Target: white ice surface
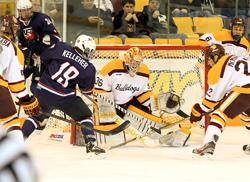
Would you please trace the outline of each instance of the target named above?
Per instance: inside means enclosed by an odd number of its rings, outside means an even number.
[[[40,182],[244,182],[250,182],[249,167],[250,169],[250,156],[243,153],[242,148],[243,144],[250,143],[250,138],[243,127],[227,127],[217,144],[215,153],[212,159],[202,158],[195,157],[191,152],[193,148],[202,145],[203,136],[198,135],[192,137],[188,147],[181,148],[157,147],[152,148],[143,146],[141,143],[137,142],[130,143],[129,145],[108,151],[104,160],[94,160],[87,159],[84,147],[71,146],[68,142],[49,141],[46,136],[33,134],[26,142],[29,150],[35,161],[39,171]]]

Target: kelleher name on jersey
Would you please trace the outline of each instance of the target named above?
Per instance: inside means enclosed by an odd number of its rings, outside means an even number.
[[[129,91],[127,90],[132,91],[133,94],[135,91],[139,91],[140,88],[138,87],[134,87],[130,84],[131,85],[125,84],[123,87],[122,84],[116,84],[118,85],[114,88],[117,90],[122,91]]]
[[[76,54],[73,53],[67,50],[64,50],[62,56],[65,57],[66,57],[75,61],[81,65],[85,70],[88,65],[88,63],[82,58]]]

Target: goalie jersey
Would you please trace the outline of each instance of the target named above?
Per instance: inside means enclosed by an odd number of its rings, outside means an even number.
[[[201,106],[204,111],[208,112],[216,106],[224,97],[227,94],[231,91],[233,91],[240,94],[250,94],[250,63],[247,61],[239,57],[232,55],[225,55],[209,70],[208,77],[208,84],[209,86],[205,97],[202,102]]]
[[[148,106],[150,101],[150,97],[152,94],[150,86],[148,85],[149,81],[149,74],[150,72],[148,68],[145,64],[141,64],[139,69],[135,76],[131,77],[125,68],[123,60],[117,59],[119,60],[113,60],[103,67],[99,73],[98,77],[96,82],[95,89],[98,92],[112,92],[114,96],[114,100],[116,104],[120,105],[128,103],[134,97],[142,104],[146,106]]]
[[[226,53],[230,55],[235,55],[241,57],[245,59],[249,59],[249,53],[250,49],[248,40],[244,37],[242,37],[239,43],[235,42],[231,34],[231,30],[226,29],[222,29],[224,30],[212,33],[206,33],[200,37],[201,44],[205,46],[209,45],[218,44],[222,45],[224,48]]]
[[[23,70],[23,66],[24,60],[23,55],[19,49],[6,37],[2,36],[0,36],[0,86],[2,86],[10,89],[12,93],[14,93],[17,98],[20,98],[28,94],[25,85],[24,78],[22,70]]]

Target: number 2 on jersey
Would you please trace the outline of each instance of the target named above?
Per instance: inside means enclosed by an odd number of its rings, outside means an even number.
[[[53,75],[52,76],[51,78],[54,80],[55,80],[59,83],[64,87],[66,88],[68,86],[69,80],[73,79],[79,75],[79,71],[73,66],[71,65],[67,62],[61,65],[59,70]]]

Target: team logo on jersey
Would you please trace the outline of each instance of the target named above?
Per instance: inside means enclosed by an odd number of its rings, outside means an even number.
[[[139,91],[140,87],[133,86],[130,84],[121,85],[123,84],[116,84],[118,85],[114,88],[117,90],[122,91],[132,91],[132,93],[137,92],[135,91]]]

